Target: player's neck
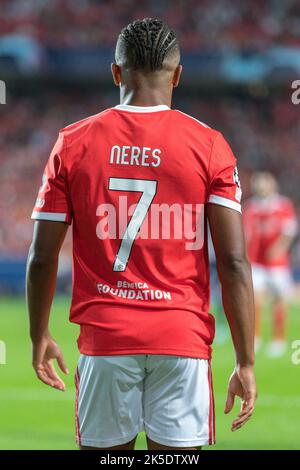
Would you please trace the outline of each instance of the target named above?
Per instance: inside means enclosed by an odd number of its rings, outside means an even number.
[[[151,88],[143,89],[132,89],[130,90],[122,87],[120,95],[120,104],[123,104],[135,106],[142,106],[146,107],[150,106],[165,105],[171,107],[172,95],[172,90],[167,90],[149,89]]]

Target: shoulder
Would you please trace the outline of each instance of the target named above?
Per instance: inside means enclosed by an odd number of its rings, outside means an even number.
[[[178,120],[179,121],[181,125],[187,126],[191,129],[194,129],[196,133],[201,133],[201,135],[205,135],[213,140],[220,134],[220,132],[194,117],[182,111],[176,109],[172,109],[174,118]]]
[[[173,110],[176,119],[178,119],[178,126],[180,129],[184,129],[187,135],[192,136],[192,139],[202,144],[210,155],[210,161],[214,160],[216,165],[221,164],[221,165],[230,163],[231,164],[236,163],[236,158],[234,155],[228,142],[222,133],[218,130],[209,126],[205,123],[179,110]]]
[[[93,130],[97,128],[106,121],[107,117],[112,115],[111,108],[108,108],[101,112],[91,116],[89,116],[79,121],[70,124],[60,129],[59,134],[64,141],[66,146],[68,146],[72,144],[75,139],[77,141],[78,138],[84,138],[89,132],[93,132]]]

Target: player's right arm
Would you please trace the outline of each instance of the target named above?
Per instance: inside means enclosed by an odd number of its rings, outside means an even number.
[[[32,364],[38,378],[47,385],[51,386],[62,391],[65,389],[65,384],[57,373],[53,361],[57,361],[59,367],[65,374],[69,374],[62,354],[59,347],[51,335],[48,328],[51,305],[54,295],[56,283],[59,252],[67,232],[68,224],[61,222],[46,220],[36,220],[34,226],[33,240],[29,250],[26,274],[26,298],[29,317],[30,336],[32,343]]]
[[[236,160],[224,138],[220,134],[214,142],[210,164],[210,183],[207,208],[207,214],[216,256],[217,269],[222,288],[222,300],[225,313],[229,324],[236,355],[236,366],[229,380],[228,393],[225,408],[225,413],[230,412],[233,407],[235,396],[240,396],[242,403],[241,409],[231,426],[233,431],[239,429],[252,415],[256,399],[256,384],[254,372],[254,340],[255,314],[251,267],[247,257],[243,224],[240,205],[241,190],[236,165]]]
[[[46,384],[61,390],[65,389],[64,383],[55,370],[54,361],[56,361],[63,372],[68,373],[61,351],[49,332],[48,326],[50,311],[55,289],[57,274],[59,252],[72,219],[72,209],[67,180],[67,171],[64,163],[66,155],[66,146],[63,133],[60,133],[51,153],[45,168],[43,179],[31,218],[35,220],[33,237],[28,256],[26,278],[26,296],[30,327],[30,334],[32,342],[32,363],[38,378]]]

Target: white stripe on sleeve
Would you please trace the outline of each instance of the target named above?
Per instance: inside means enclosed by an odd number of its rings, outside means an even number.
[[[56,221],[65,222],[67,217],[67,214],[65,213],[45,212],[33,211],[31,217],[32,219],[41,220],[45,220]]]
[[[215,195],[213,195],[213,194],[209,196],[208,202],[224,206],[235,210],[241,213],[241,204],[238,203],[229,199]]]

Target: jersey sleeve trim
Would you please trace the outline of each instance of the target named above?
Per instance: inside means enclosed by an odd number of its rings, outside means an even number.
[[[241,213],[241,204],[226,198],[212,194],[212,195],[209,196],[208,202],[224,206],[235,210]]]
[[[31,217],[31,219],[42,220],[47,220],[54,221],[65,222],[67,218],[67,214],[65,213],[46,212],[34,211],[33,210]]]

